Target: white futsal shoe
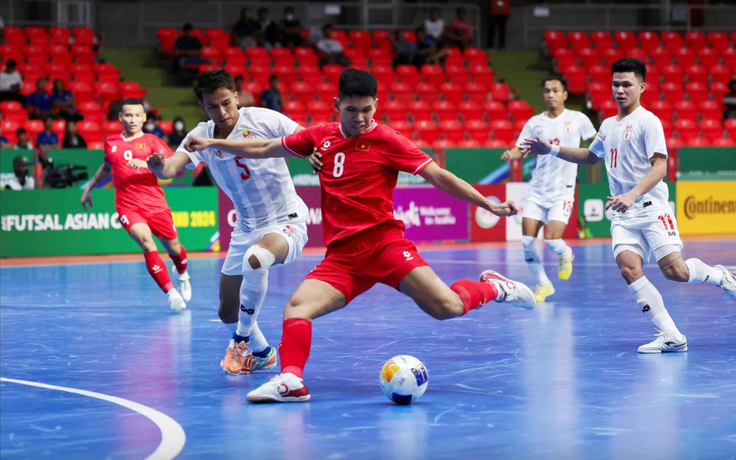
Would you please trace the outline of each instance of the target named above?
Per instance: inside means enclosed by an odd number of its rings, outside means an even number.
[[[533,291],[527,286],[520,282],[511,280],[492,270],[487,270],[481,273],[480,282],[492,283],[498,287],[504,294],[502,299],[497,301],[508,303],[514,306],[532,310],[537,305],[537,300]]]
[[[685,336],[681,334],[681,339],[669,334],[660,331],[656,336],[655,340],[638,348],[638,353],[646,354],[657,353],[682,352],[687,352],[688,349],[687,344],[687,340]]]
[[[727,268],[721,265],[716,265],[713,267],[723,273],[723,278],[720,286],[732,299],[736,301],[736,276],[730,272]]]
[[[266,383],[254,390],[248,393],[246,399],[252,403],[272,403],[295,402],[304,402],[309,401],[310,395],[308,390],[302,379],[291,373],[286,373],[278,375]]]
[[[185,301],[179,292],[175,289],[171,289],[167,294],[168,298],[168,303],[171,309],[178,312],[186,309],[186,305]]]
[[[183,274],[179,274],[177,270],[175,265],[172,265],[172,271],[177,277],[178,281],[178,285],[177,289],[180,294],[186,303],[192,299],[192,290],[190,282],[190,276],[187,271]]]

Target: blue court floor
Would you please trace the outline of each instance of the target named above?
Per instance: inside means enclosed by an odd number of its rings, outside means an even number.
[[[131,459],[158,458],[271,460],[276,459],[617,459],[736,459],[736,305],[716,286],[678,284],[665,280],[654,265],[644,271],[662,293],[672,317],[689,340],[688,354],[637,355],[637,346],[654,339],[654,328],[630,295],[613,262],[609,244],[576,247],[575,273],[569,282],[556,282],[557,293],[533,312],[493,303],[460,319],[440,323],[424,315],[408,298],[384,286],[375,287],[344,310],[315,321],[313,348],[304,377],[313,397],[307,404],[248,405],[245,393],[274,376],[276,370],[247,376],[228,377],[219,368],[230,334],[217,318],[219,259],[190,260],[194,297],[184,314],[172,313],[141,262],[8,268],[0,269],[0,457],[4,459]],[[483,269],[493,268],[521,281],[530,280],[520,246],[506,249],[423,250],[423,254],[443,279],[476,278]],[[377,379],[383,362],[397,354],[410,354],[424,361],[429,371],[429,390],[417,404],[406,407],[393,406],[381,393]],[[275,346],[281,335],[281,312],[288,296],[321,258],[306,255],[292,265],[271,271],[270,290],[259,321],[265,334]],[[736,240],[686,242],[685,257],[696,256],[711,264],[736,265]],[[556,280],[556,262],[547,252],[547,273]]]

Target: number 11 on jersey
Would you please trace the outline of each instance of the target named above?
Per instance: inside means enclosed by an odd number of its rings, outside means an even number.
[[[611,156],[610,161],[610,168],[616,168],[617,166],[618,149],[613,147],[610,151]]]

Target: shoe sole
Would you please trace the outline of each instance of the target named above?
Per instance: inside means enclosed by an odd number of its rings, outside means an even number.
[[[570,271],[565,277],[558,267],[558,278],[562,281],[566,281],[570,279],[573,271],[573,267],[574,255],[570,258]]]
[[[714,268],[719,270],[723,272],[723,276],[725,277],[729,276],[734,277],[734,276],[725,266],[719,265],[715,265]],[[732,300],[736,301],[736,293],[727,290],[721,286],[721,287]]]
[[[311,395],[305,395],[307,396],[296,397],[292,397],[288,399],[277,399],[265,397],[263,398],[253,398],[247,397],[246,400],[251,403],[257,404],[278,403],[291,403],[306,402],[311,399]]]
[[[550,297],[556,293],[556,292],[553,287],[552,290],[546,295],[540,299],[540,297],[535,294],[534,296],[537,302],[543,302],[547,299],[546,298]]]
[[[650,351],[646,350],[647,351],[638,350],[639,355],[640,354],[653,354],[674,353],[678,353],[687,352],[688,350],[686,345],[685,347],[681,349],[671,350],[652,350]]]
[[[223,361],[221,361],[220,365],[222,370],[228,375],[233,376],[241,375],[245,373],[241,373],[243,372],[237,374],[230,371],[223,366]]]

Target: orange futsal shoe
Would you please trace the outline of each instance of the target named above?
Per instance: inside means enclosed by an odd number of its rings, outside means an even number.
[[[221,362],[221,367],[227,374],[234,375],[247,374],[252,372],[253,368],[253,355],[249,352],[248,347],[246,342],[241,342],[237,343],[231,339],[225,356]]]
[[[263,370],[267,370],[276,367],[278,360],[278,356],[275,348],[269,346],[269,352],[266,357],[262,357],[256,356],[251,353],[253,362],[252,371]]]

